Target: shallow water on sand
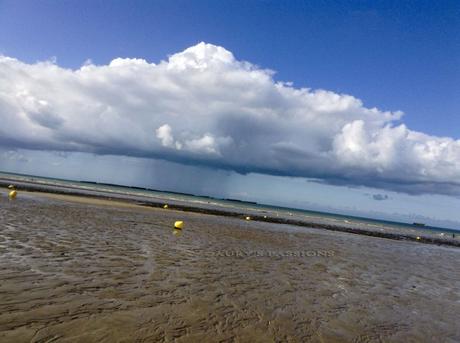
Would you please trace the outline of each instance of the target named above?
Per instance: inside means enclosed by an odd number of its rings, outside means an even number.
[[[19,197],[15,202],[0,196],[0,341],[25,342],[159,341],[172,342],[268,342],[272,341],[311,342],[455,342],[460,340],[460,329],[457,324],[460,311],[460,249],[443,247],[250,221],[240,219],[141,207],[106,205],[88,202],[74,203],[35,195]],[[184,220],[186,227],[180,238],[171,233],[174,220]]]

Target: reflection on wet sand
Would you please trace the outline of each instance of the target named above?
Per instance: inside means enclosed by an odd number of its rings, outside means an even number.
[[[460,249],[326,231],[233,218],[142,207],[85,199],[75,202],[38,195],[23,195],[14,202],[0,196],[0,342],[18,342],[79,341],[83,342],[142,341],[189,342],[217,341],[260,342],[280,341],[297,342],[382,342],[435,341],[452,342],[460,340],[460,329],[457,322],[460,311]],[[188,226],[180,236],[172,234],[172,226],[179,216]]]

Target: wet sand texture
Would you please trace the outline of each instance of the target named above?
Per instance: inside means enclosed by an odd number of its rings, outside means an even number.
[[[450,232],[441,233],[437,231],[430,232],[416,227],[397,227],[381,223],[371,223],[357,219],[347,220],[328,217],[318,213],[314,215],[306,215],[301,212],[293,214],[285,209],[273,209],[269,210],[253,206],[249,207],[233,206],[226,202],[225,204],[216,202],[209,198],[209,202],[197,197],[190,197],[186,199],[179,195],[172,196],[167,193],[139,193],[134,189],[126,188],[131,191],[117,191],[91,187],[77,182],[71,185],[58,184],[48,181],[29,179],[25,181],[14,176],[6,178],[0,177],[0,187],[6,187],[11,183],[15,184],[22,194],[32,192],[40,192],[42,196],[63,200],[71,198],[80,202],[101,203],[109,201],[115,201],[119,207],[122,203],[126,206],[140,205],[148,207],[173,209],[182,211],[241,218],[279,224],[287,224],[305,227],[323,229],[331,231],[345,232],[375,237],[386,238],[397,240],[415,241],[419,243],[433,244],[460,247],[460,239],[452,237]]]
[[[460,249],[291,226],[155,208],[111,206],[49,199],[38,195],[20,197],[15,202],[0,196],[0,342],[155,342],[460,342],[460,267]],[[298,251],[333,251],[332,256],[280,256],[279,253]],[[174,220],[183,220],[186,226],[181,237],[171,234]]]

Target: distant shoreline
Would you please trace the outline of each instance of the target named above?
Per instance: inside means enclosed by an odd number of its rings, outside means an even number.
[[[206,195],[166,190],[122,184],[118,184],[85,180],[76,180],[46,177],[37,175],[14,173],[0,170],[0,180],[5,179],[4,175],[7,175],[6,179],[16,182],[18,181],[17,177],[29,179],[28,182],[35,182],[42,185],[44,184],[55,185],[55,181],[66,183],[65,187],[70,188],[75,188],[80,189],[88,185],[92,186],[111,187],[128,191],[133,190],[144,192],[150,192],[159,193],[163,195],[174,195],[190,197],[198,199],[208,199],[211,201],[222,201],[236,204],[249,205],[255,205],[271,209],[281,209],[287,211],[294,211],[307,212],[320,217],[341,217],[355,221],[368,221],[381,223],[386,226],[399,225],[406,227],[406,228],[415,227],[442,232],[448,232],[460,235],[460,228],[427,225],[425,222],[421,226],[419,222],[405,221],[397,221],[386,219],[349,214],[337,212],[326,212],[322,211],[261,203],[255,201],[245,200],[234,198],[224,198]],[[82,187],[73,187],[67,183],[72,183]]]
[[[247,211],[226,210],[219,208],[208,208],[197,206],[191,203],[174,203],[166,199],[162,199],[139,195],[135,195],[97,190],[89,190],[82,187],[58,185],[53,185],[41,182],[25,181],[16,179],[12,176],[11,178],[0,178],[0,187],[6,187],[13,182],[17,186],[18,190],[75,196],[118,201],[148,207],[161,208],[167,201],[169,209],[212,215],[241,218],[244,219],[249,215]],[[356,234],[361,235],[395,240],[412,241],[419,243],[433,244],[438,245],[460,247],[460,242],[459,240],[432,237],[421,234],[418,236],[411,234],[388,232],[330,224],[320,223],[274,216],[266,215],[258,215],[250,214],[250,220],[271,223],[292,225],[300,227],[304,227]],[[85,181],[75,181],[84,185]],[[184,193],[176,193],[181,195]],[[176,194],[171,192],[167,193]]]

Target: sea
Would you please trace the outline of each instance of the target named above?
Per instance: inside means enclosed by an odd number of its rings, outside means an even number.
[[[388,230],[400,233],[445,237],[450,239],[460,237],[460,229],[436,227],[427,225],[421,226],[408,223],[361,217],[302,209],[276,206],[244,201],[236,199],[222,199],[204,196],[156,190],[146,188],[85,181],[79,181],[4,172],[0,172],[0,179],[9,179],[43,185],[75,189],[88,192],[118,195],[132,198],[160,200],[166,203],[188,204],[196,207],[209,208],[245,213],[249,215],[264,215],[320,223],[379,230]]]

